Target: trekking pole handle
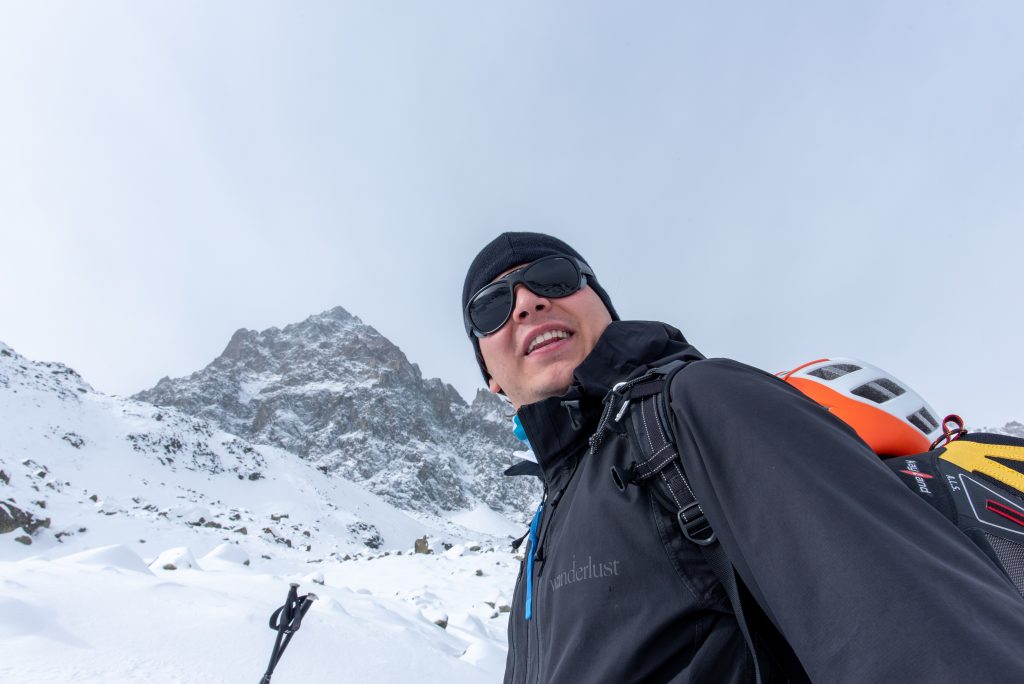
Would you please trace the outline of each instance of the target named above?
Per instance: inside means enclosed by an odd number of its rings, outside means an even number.
[[[276,609],[271,616],[268,626],[277,633],[277,636],[268,667],[259,684],[270,684],[272,674],[280,658],[291,639],[292,634],[300,628],[302,619],[311,607],[313,602],[318,598],[315,594],[309,593],[301,597],[296,594],[300,584],[291,583],[285,604]]]

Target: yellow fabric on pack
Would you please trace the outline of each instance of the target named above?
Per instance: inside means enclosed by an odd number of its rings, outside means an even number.
[[[1024,492],[1024,474],[992,459],[999,458],[1024,463],[1024,447],[1016,446],[988,444],[963,440],[958,440],[947,445],[940,458],[952,463],[969,472],[976,472],[986,475],[1015,489],[1019,492]]]

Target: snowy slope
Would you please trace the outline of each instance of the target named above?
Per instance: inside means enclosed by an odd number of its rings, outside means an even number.
[[[38,521],[49,520],[31,539],[33,553],[60,545],[66,549],[130,541],[140,554],[150,553],[151,545],[182,538],[183,533],[210,546],[239,537],[254,537],[267,556],[300,549],[324,558],[374,545],[411,546],[414,538],[435,531],[437,526],[411,518],[355,484],[324,473],[281,449],[254,445],[180,412],[94,392],[74,371],[60,364],[41,364],[24,359],[8,347],[0,345],[0,413],[3,417],[0,463],[3,499]]]
[[[457,524],[432,515],[411,516],[366,490],[279,449],[255,445],[178,411],[97,393],[65,365],[30,362],[0,342],[0,682],[180,682],[257,681],[265,668],[274,636],[265,623],[294,580],[321,596],[283,659],[275,682],[405,681],[411,677],[458,682],[499,681],[504,660],[506,615],[499,608],[508,602],[518,565],[508,549],[508,533],[520,534],[519,526],[484,508],[461,512]],[[437,554],[412,554],[415,539],[428,535]]]

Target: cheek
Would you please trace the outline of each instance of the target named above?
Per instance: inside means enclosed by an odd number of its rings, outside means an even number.
[[[507,327],[497,333],[479,340],[480,350],[486,366],[490,374],[500,373],[508,364],[510,356],[510,341]]]

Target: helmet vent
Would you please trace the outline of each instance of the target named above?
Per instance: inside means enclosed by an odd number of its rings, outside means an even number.
[[[906,417],[908,421],[924,433],[928,434],[935,430],[939,427],[936,420],[926,408],[922,407],[920,410]]]
[[[883,403],[904,393],[905,389],[886,378],[879,378],[851,390],[851,393],[879,404]]]
[[[861,370],[859,366],[852,364],[840,363],[821,367],[808,372],[808,375],[814,376],[827,381],[830,381],[856,371]]]

